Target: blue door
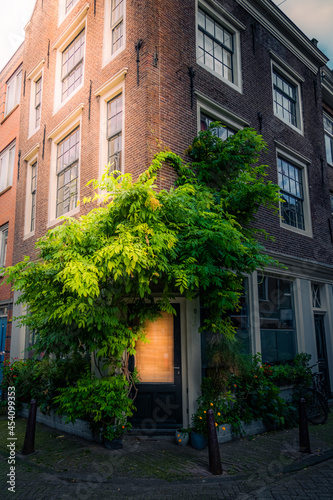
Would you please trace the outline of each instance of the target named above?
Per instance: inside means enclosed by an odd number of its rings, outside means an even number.
[[[7,322],[7,318],[5,317],[0,317],[0,385],[2,381],[2,367],[4,359],[5,351],[6,331]],[[1,392],[1,387],[0,389],[0,394]]]

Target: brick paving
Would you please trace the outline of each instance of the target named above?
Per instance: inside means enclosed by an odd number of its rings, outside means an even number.
[[[333,414],[324,426],[311,426],[310,431],[312,454],[301,454],[298,450],[298,429],[269,433],[220,445],[223,468],[223,476],[212,476],[208,470],[208,450],[197,451],[189,446],[182,447],[170,440],[127,437],[121,450],[109,451],[99,444],[86,441],[80,438],[62,433],[38,423],[36,431],[36,453],[25,457],[18,454],[16,458],[16,490],[14,494],[7,490],[8,454],[1,447],[0,462],[0,498],[6,500],[12,498],[19,500],[120,499],[185,499],[280,500],[303,499],[324,500],[333,498]]]

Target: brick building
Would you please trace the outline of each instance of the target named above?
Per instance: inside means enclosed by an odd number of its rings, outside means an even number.
[[[19,133],[20,103],[22,72],[23,44],[21,45],[0,73],[0,267],[13,265],[14,233],[16,193],[16,189],[19,173]],[[13,293],[10,285],[5,284],[0,287],[0,379],[1,377],[1,365],[4,360],[9,359],[10,349],[11,323],[13,300]]]
[[[181,155],[198,131],[217,119],[223,123],[226,136],[248,125],[258,130],[268,144],[268,152],[261,161],[268,164],[270,179],[279,184],[285,202],[280,208],[280,217],[261,209],[257,223],[276,239],[266,243],[267,250],[288,268],[282,270],[268,269],[264,276],[253,275],[246,277],[242,311],[234,316],[245,348],[251,353],[262,352],[264,361],[276,362],[292,359],[297,352],[311,352],[314,361],[323,357],[328,371],[333,361],[333,263],[330,195],[333,191],[332,164],[332,74],[325,66],[328,58],[269,0],[207,0],[159,1],[99,0],[88,3],[83,0],[37,0],[33,14],[26,28],[23,62],[24,75],[20,131],[21,171],[17,188],[15,262],[27,255],[34,256],[34,241],[57,224],[60,215],[82,215],[88,208],[76,202],[89,194],[88,180],[100,175],[109,160],[122,171],[138,175],[149,163],[159,144]],[[140,418],[149,426],[165,426],[176,422],[187,426],[200,391],[201,373],[200,302],[176,299],[179,314],[173,323],[160,321],[161,330],[172,339],[169,353],[159,351],[156,340],[156,357],[172,360],[165,380],[145,370],[145,351],[141,349],[137,361],[142,380],[137,401],[141,408]],[[11,356],[21,356],[29,341],[28,333],[13,326]],[[175,177],[166,167],[158,176],[159,188],[169,187]],[[153,339],[157,327],[150,330]],[[329,373],[333,385],[333,369]],[[329,75],[322,81],[322,73]]]

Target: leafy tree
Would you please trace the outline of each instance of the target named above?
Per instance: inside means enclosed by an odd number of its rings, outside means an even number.
[[[108,373],[112,373],[119,367],[131,384],[131,377],[128,371],[128,356],[134,353],[136,340],[145,338],[145,321],[156,319],[161,311],[174,312],[171,302],[175,296],[181,294],[190,300],[199,295],[211,313],[204,326],[212,331],[232,336],[234,327],[222,314],[237,307],[244,274],[273,263],[258,240],[254,222],[259,206],[277,207],[278,187],[266,179],[267,166],[257,164],[259,156],[266,146],[261,137],[253,129],[244,129],[223,142],[214,132],[215,122],[208,131],[199,133],[188,150],[191,161],[187,163],[170,151],[161,152],[154,159],[150,167],[134,182],[130,174],[105,173],[100,181],[91,181],[97,193],[91,202],[102,196],[100,205],[78,219],[68,217],[36,243],[39,258],[33,261],[26,256],[22,262],[3,270],[6,277],[21,294],[18,302],[27,304],[30,314],[19,319],[37,332],[36,351],[62,356],[75,352],[91,352],[108,365]],[[158,192],[155,184],[157,173],[166,162],[179,174],[175,186]]]

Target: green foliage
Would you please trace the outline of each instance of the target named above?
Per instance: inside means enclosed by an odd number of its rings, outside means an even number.
[[[134,407],[133,402],[128,396],[128,382],[123,375],[115,375],[101,378],[89,374],[78,380],[76,386],[64,388],[60,390],[60,395],[55,398],[55,402],[59,405],[58,412],[66,415],[68,422],[75,422],[76,419],[81,418],[89,421],[92,429],[95,433],[101,433],[104,439],[112,440],[115,437],[120,436],[131,426],[127,421],[127,417],[132,416]]]
[[[90,202],[102,197],[101,204],[79,219],[64,217],[62,224],[52,229],[36,243],[38,260],[31,261],[28,257],[14,266],[2,270],[7,281],[14,283],[15,289],[21,292],[18,302],[27,305],[30,314],[20,317],[20,322],[36,332],[35,352],[54,355],[58,359],[71,353],[96,353],[96,364],[101,372],[107,365],[110,376],[121,370],[128,383],[121,388],[128,396],[135,381],[128,369],[128,357],[135,352],[135,342],[145,339],[145,323],[157,318],[161,311],[173,313],[172,300],[179,294],[190,300],[200,294],[203,304],[212,311],[202,328],[232,339],[235,329],[224,313],[237,307],[244,274],[277,263],[265,254],[264,247],[258,243],[253,223],[259,207],[277,208],[279,187],[266,180],[267,166],[257,164],[260,155],[266,146],[261,136],[251,129],[244,129],[223,142],[214,132],[215,123],[208,131],[199,133],[189,148],[190,163],[186,164],[180,157],[169,151],[158,153],[150,167],[134,182],[131,175],[115,172],[90,183],[97,193]],[[156,177],[164,163],[171,165],[179,176],[174,188],[157,192]],[[119,383],[107,377],[105,383],[83,379],[74,387],[72,396],[91,392],[93,387],[102,391],[109,385]],[[66,389],[57,400],[64,410],[69,411],[64,399],[71,389]],[[102,413],[94,413],[92,399],[88,405],[94,422],[98,416],[104,418]],[[107,406],[116,414],[120,418],[115,406],[108,397]],[[130,410],[131,400],[124,408],[125,414]]]
[[[54,401],[54,397],[59,394],[59,389],[74,384],[78,378],[90,368],[90,359],[79,355],[68,358],[64,358],[56,360],[45,358],[41,360],[32,359],[22,360],[16,358],[11,362],[6,362],[3,367],[3,375],[2,388],[5,392],[8,386],[15,386],[16,404],[19,408],[22,403],[30,403],[31,399],[35,398],[42,413],[49,413],[50,410],[56,410],[57,406]]]
[[[311,370],[309,370],[309,362],[311,358],[311,354],[301,353],[297,354],[292,362],[288,362],[276,365],[263,364],[265,374],[269,377],[269,379],[279,386],[292,384],[293,385],[301,385],[305,387],[311,386],[312,380]]]

